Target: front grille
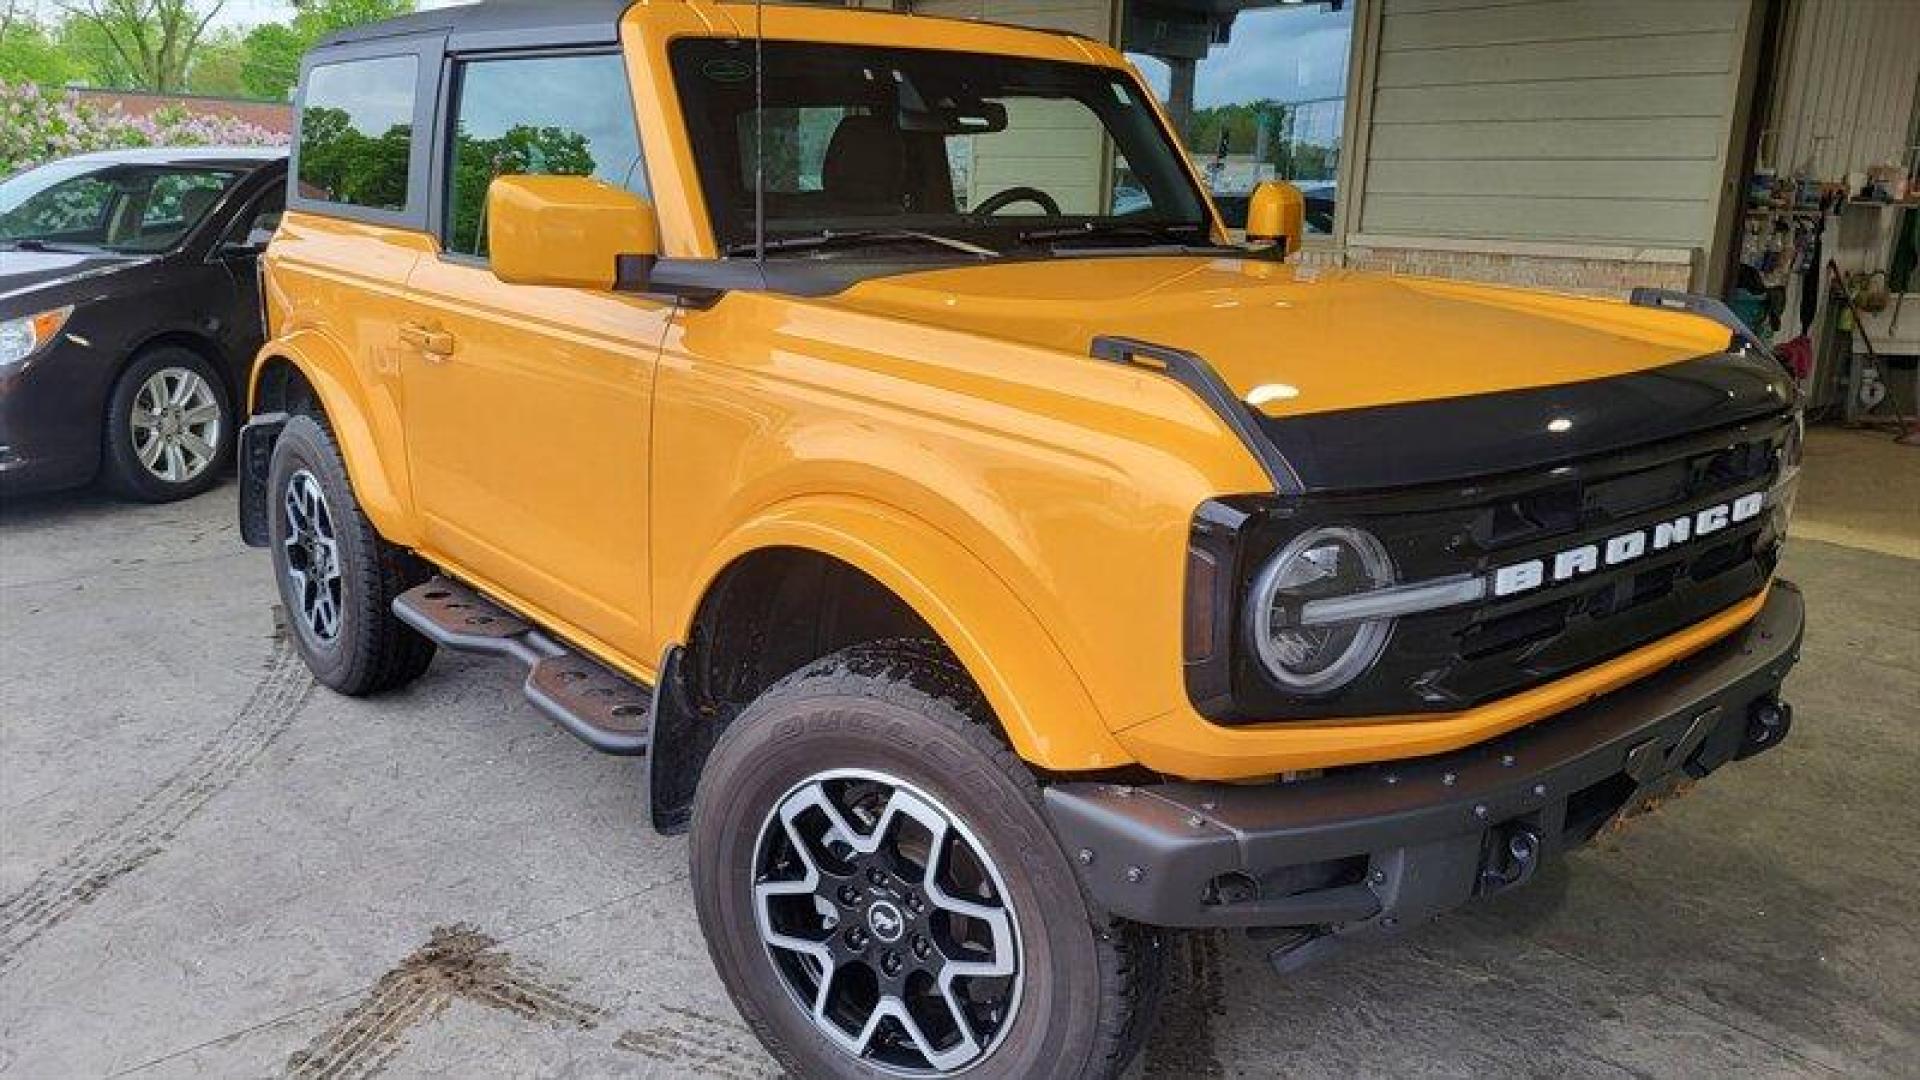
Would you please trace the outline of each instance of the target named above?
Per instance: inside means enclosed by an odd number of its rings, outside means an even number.
[[[1780,541],[1772,511],[1751,520],[1596,574],[1501,600],[1402,618],[1374,672],[1346,692],[1320,702],[1283,696],[1242,649],[1232,665],[1233,693],[1195,702],[1212,718],[1224,723],[1460,711],[1555,680],[1662,639],[1759,593],[1774,572]],[[1794,425],[1777,419],[1524,476],[1426,491],[1327,500],[1268,513],[1237,564],[1242,589],[1281,541],[1316,523],[1338,521],[1362,525],[1384,540],[1403,580],[1425,580],[1463,573],[1482,573],[1610,538],[1772,487],[1780,477]]]

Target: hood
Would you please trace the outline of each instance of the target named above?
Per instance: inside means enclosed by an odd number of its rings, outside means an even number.
[[[1262,410],[1281,417],[1576,382],[1662,366],[1725,350],[1730,334],[1709,320],[1610,302],[1468,283],[1290,266],[1257,260],[1143,258],[1060,260],[937,271],[867,281],[840,295],[838,302],[861,310],[1084,355],[1096,336],[1128,337],[1185,350],[1203,356],[1243,400],[1264,386]]]
[[[1131,338],[1197,354],[1218,374],[1292,465],[1302,490],[1373,488],[1460,479],[1566,461],[1779,413],[1791,404],[1791,385],[1772,360],[1730,352],[1731,332],[1709,318],[1609,301],[1444,280],[1298,267],[1256,259],[1157,257],[1059,260],[932,271],[863,281],[831,302],[868,313],[930,324],[1085,356],[1097,337]]]
[[[32,306],[32,298],[43,294],[57,303],[67,301],[56,294],[64,293],[64,287],[149,263],[155,256],[139,256],[100,252],[76,253],[5,250],[0,252],[0,317],[10,317],[23,313]]]

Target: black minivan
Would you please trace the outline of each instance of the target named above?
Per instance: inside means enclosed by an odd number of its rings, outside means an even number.
[[[235,405],[244,397],[246,374],[263,338],[257,258],[285,209],[286,151],[279,149],[136,149],[67,158],[0,180],[0,494],[10,495],[80,486],[98,477],[122,496],[159,503],[194,496],[217,484],[236,440]]]

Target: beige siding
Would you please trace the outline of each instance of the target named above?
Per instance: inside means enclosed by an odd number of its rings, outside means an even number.
[[[1366,234],[1702,248],[1710,246],[1733,115],[1749,0],[1384,0],[1358,232]]]

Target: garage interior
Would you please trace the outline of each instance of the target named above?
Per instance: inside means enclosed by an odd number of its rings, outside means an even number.
[[[1637,816],[1520,889],[1377,948],[1352,950],[1284,979],[1267,966],[1268,944],[1224,932],[1177,939],[1169,1001],[1133,1076],[1911,1076],[1920,1057],[1920,642],[1920,451],[1912,443],[1920,305],[1911,257],[1920,203],[1920,4],[1901,0],[1358,0],[1330,3],[1211,0],[919,0],[910,10],[1071,29],[1113,41],[1140,58],[1181,121],[1228,106],[1207,66],[1227,62],[1264,94],[1305,87],[1277,125],[1213,126],[1191,150],[1231,200],[1272,175],[1325,195],[1325,216],[1304,263],[1447,275],[1615,296],[1637,285],[1713,292],[1759,322],[1802,368],[1813,425],[1785,573],[1809,598],[1805,656],[1786,686],[1796,720],[1784,747]],[[272,576],[237,536],[232,483],[189,504],[136,508],[87,491],[0,502],[0,1077],[776,1076],[714,976],[693,915],[684,842],[649,833],[639,765],[595,755],[525,705],[514,670],[450,654],[402,694],[358,702],[316,690],[279,624]],[[1345,28],[1337,98],[1315,97],[1329,81],[1238,50],[1285,19]]]

